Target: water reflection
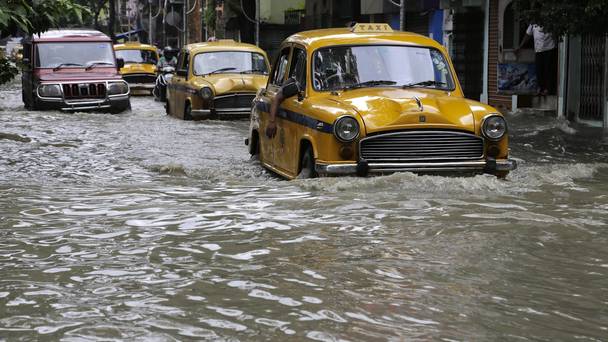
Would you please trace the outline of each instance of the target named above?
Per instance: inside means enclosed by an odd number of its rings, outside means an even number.
[[[8,339],[61,338],[67,340],[131,339],[152,340],[196,339],[277,340],[482,340],[521,339],[539,340],[604,339],[608,334],[608,320],[602,313],[608,305],[608,255],[606,251],[608,210],[606,137],[594,130],[578,136],[567,125],[542,118],[512,117],[513,152],[521,167],[504,182],[489,176],[454,178],[402,174],[364,179],[348,177],[286,182],[266,173],[255,161],[250,161],[243,143],[247,122],[186,122],[166,117],[160,104],[143,97],[134,98],[132,112],[122,115],[23,111],[18,88],[1,90],[0,157],[0,335]]]

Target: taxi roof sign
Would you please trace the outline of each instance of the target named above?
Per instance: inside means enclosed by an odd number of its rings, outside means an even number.
[[[390,26],[389,24],[383,23],[357,23],[351,28],[351,32],[356,33],[382,33],[393,32],[393,30]]]

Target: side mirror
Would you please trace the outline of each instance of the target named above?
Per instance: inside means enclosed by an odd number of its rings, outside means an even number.
[[[117,68],[119,69],[123,68],[125,64],[124,59],[120,58],[117,58],[116,60]]]
[[[294,78],[289,78],[281,88],[281,92],[282,92],[284,98],[287,98],[302,94],[298,83]]]
[[[187,75],[187,71],[182,69],[178,69],[176,72],[177,75],[179,76],[186,77]]]
[[[25,57],[22,59],[22,63],[26,65],[29,65],[30,61],[30,59]]]

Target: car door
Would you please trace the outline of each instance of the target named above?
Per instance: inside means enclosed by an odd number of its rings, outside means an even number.
[[[24,103],[32,104],[34,87],[33,84],[33,66],[34,60],[32,59],[33,51],[32,46],[34,45],[30,42],[26,42],[23,44],[22,79],[22,98]]]
[[[299,146],[299,142],[305,127],[294,121],[300,121],[292,119],[306,114],[303,107],[306,100],[306,51],[303,47],[294,44],[291,54],[287,79],[293,78],[297,81],[302,92],[301,96],[293,96],[284,100],[281,107],[289,113],[291,120],[282,119],[280,127],[278,129],[277,150],[277,155],[275,158],[280,168],[286,170],[292,174],[297,174],[299,166],[300,156],[298,152]]]
[[[270,139],[266,136],[265,132],[268,125],[268,120],[271,103],[280,89],[280,87],[287,77],[288,66],[291,50],[291,46],[284,46],[280,51],[279,55],[275,63],[268,81],[268,85],[265,92],[262,96],[261,100],[263,104],[262,108],[262,112],[260,116],[260,153],[264,162],[275,168],[279,168],[277,161],[277,146],[281,132],[281,128],[283,125],[283,118],[278,116],[276,119],[277,129],[277,133],[275,137]]]
[[[182,50],[178,57],[178,63],[176,73],[171,80],[172,87],[171,88],[171,101],[170,105],[172,110],[172,114],[178,117],[183,118],[184,114],[185,105],[185,93],[187,80],[189,59],[189,55],[186,50]]]

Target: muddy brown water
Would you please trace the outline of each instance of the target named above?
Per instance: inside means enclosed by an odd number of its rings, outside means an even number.
[[[0,89],[0,340],[135,340],[158,341],[189,340],[303,340],[336,341],[432,340],[455,341],[517,340],[550,341],[563,340],[608,341],[608,138],[601,131],[571,126],[551,118],[521,114],[508,116],[512,138],[512,153],[521,166],[503,182],[488,175],[464,178],[400,174],[370,178],[330,178],[287,182],[265,172],[257,162],[250,161],[244,143],[248,122],[186,122],[165,116],[162,105],[148,97],[133,97],[133,111],[120,115],[24,111],[17,84]]]

